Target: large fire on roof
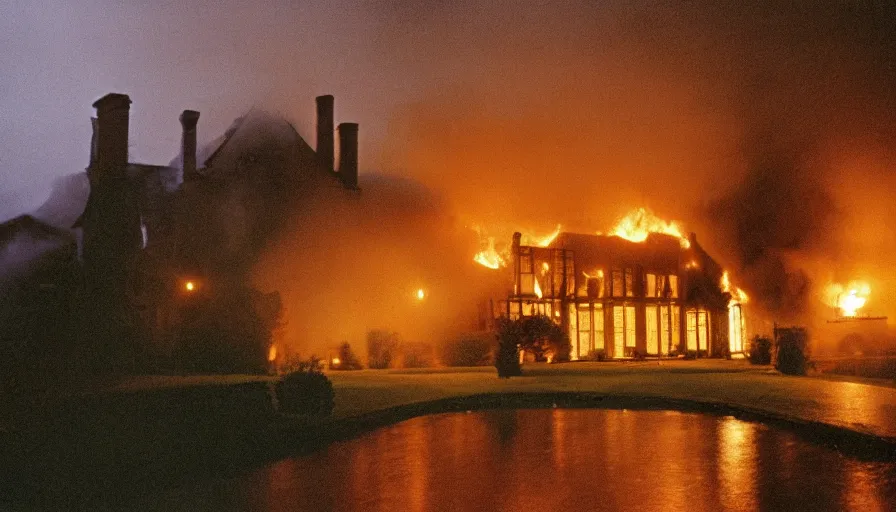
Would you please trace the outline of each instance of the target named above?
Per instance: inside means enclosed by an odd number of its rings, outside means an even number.
[[[656,233],[670,235],[678,238],[683,248],[688,248],[690,243],[684,233],[680,223],[673,221],[666,221],[660,218],[647,208],[640,207],[631,211],[617,221],[613,228],[606,232],[596,231],[598,235],[616,236],[637,243],[643,243],[651,233]],[[480,245],[484,248],[474,255],[473,260],[483,266],[492,269],[498,269],[506,266],[510,258],[509,246],[503,246],[500,250],[496,248],[496,238],[492,236],[485,236],[485,231],[479,225],[472,228],[480,235]],[[548,247],[562,231],[562,225],[557,224],[554,230],[548,234],[539,234],[532,232],[522,231],[521,244],[542,247]]]

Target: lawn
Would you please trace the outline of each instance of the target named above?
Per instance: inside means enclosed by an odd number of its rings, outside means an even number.
[[[544,364],[525,364],[523,376],[499,380],[493,368],[405,370],[369,370],[328,373],[335,387],[336,405],[334,416],[338,419],[356,416],[392,407],[447,398],[481,394],[582,392],[624,397],[664,398],[732,406],[740,409],[806,421],[824,423],[884,437],[896,437],[896,388],[807,377],[784,376],[770,368],[752,366],[742,360],[675,361]]]

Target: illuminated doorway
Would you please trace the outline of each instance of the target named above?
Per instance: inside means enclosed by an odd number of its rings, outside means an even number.
[[[740,353],[744,351],[745,325],[742,308],[741,304],[731,304],[728,311],[729,321],[729,348],[731,353]]]

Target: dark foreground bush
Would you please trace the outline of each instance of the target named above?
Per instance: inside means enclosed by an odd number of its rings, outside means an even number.
[[[751,364],[758,365],[767,365],[771,363],[771,351],[772,343],[771,339],[757,335],[751,340],[749,348],[749,360]]]
[[[276,393],[281,412],[317,416],[325,416],[331,414],[334,407],[334,391],[331,381],[314,365],[304,366],[298,370],[284,376],[276,385]]]
[[[782,373],[790,375],[805,375],[809,361],[808,344],[808,336],[805,329],[797,328],[791,328],[787,329],[781,329],[778,331],[776,351],[777,355],[775,367]]]
[[[518,347],[523,337],[522,322],[501,318],[499,322],[498,335],[498,347],[495,359],[495,366],[497,370],[499,378],[507,378],[521,375],[521,367],[519,361],[519,351]]]
[[[442,364],[453,367],[474,366],[481,366],[488,365],[491,360],[492,347],[494,343],[494,333],[484,332],[477,332],[475,333],[463,333],[456,338],[449,341],[442,347],[441,356],[441,360]]]
[[[698,357],[698,352],[695,350],[687,350],[684,355],[684,359],[687,360],[694,360]]]

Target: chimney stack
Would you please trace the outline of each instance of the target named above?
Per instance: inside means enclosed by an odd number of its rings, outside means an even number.
[[[340,151],[339,176],[345,188],[353,189],[357,189],[358,177],[358,123],[339,123]]]
[[[316,97],[317,109],[317,147],[316,151],[319,161],[324,168],[330,171],[334,171],[334,97],[331,95],[325,95]]]
[[[182,128],[182,161],[183,181],[186,182],[196,178],[197,174],[197,134],[196,127],[201,113],[191,110],[184,110],[179,118]]]
[[[128,134],[130,98],[125,94],[110,93],[97,100],[92,106],[97,110],[96,131],[96,149],[90,174],[91,181],[109,177],[124,178],[128,161]]]

